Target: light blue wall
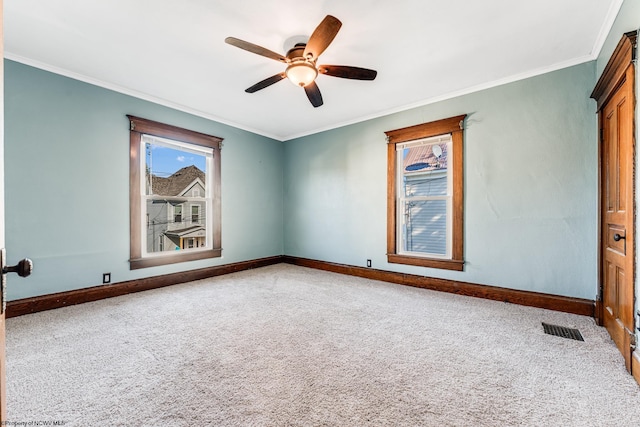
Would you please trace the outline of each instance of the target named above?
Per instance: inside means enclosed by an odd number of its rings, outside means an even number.
[[[5,118],[6,242],[10,263],[28,255],[36,264],[32,276],[27,279],[9,278],[9,300],[102,284],[102,273],[110,271],[115,282],[283,254],[282,168],[283,150],[282,143],[228,126],[10,61],[5,61]],[[129,141],[128,122],[125,113],[190,129],[224,138],[222,153],[222,232],[223,258],[131,271],[127,262],[129,254]]]
[[[640,29],[640,0],[625,0],[620,10],[612,28],[604,44],[600,54],[597,60],[597,79],[601,75],[623,34]],[[640,110],[637,106],[637,102],[640,101],[640,68],[636,63],[636,115],[635,120],[636,140],[636,153],[638,150],[637,145],[640,140]],[[636,273],[636,312],[640,312],[640,275]],[[636,174],[636,210],[640,203],[639,190],[640,188],[640,174]],[[637,220],[636,227],[636,243],[638,240],[638,230],[640,230],[640,220]],[[636,155],[636,170],[640,170],[640,156]],[[636,325],[640,325],[640,316],[636,316]],[[639,268],[636,263],[637,272]]]
[[[596,296],[596,259],[597,168],[595,104],[589,97],[602,63],[597,61],[357,124],[282,143],[244,131],[6,60],[6,233],[11,262],[28,255],[34,259],[37,267],[31,279],[10,284],[10,299],[99,285],[103,272],[111,272],[114,282],[280,254],[358,265],[372,258],[374,268],[591,299]],[[133,114],[223,137],[223,236],[224,258],[134,271],[128,270],[128,134],[125,114]],[[468,114],[465,147],[465,272],[454,272],[386,263],[386,149],[384,131],[462,114]],[[637,12],[639,0],[624,3],[625,14]],[[619,39],[621,24],[616,23],[609,39]]]
[[[288,255],[361,266],[370,258],[374,268],[532,291],[592,299],[596,297],[597,250],[597,180],[596,105],[589,97],[595,83],[595,61],[577,66],[396,114],[286,142],[284,150],[285,251]],[[465,272],[455,272],[386,263],[386,174],[387,168],[385,131],[454,116],[468,113],[465,135]]]

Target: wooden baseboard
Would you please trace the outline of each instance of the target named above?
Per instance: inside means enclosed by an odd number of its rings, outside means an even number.
[[[283,261],[290,264],[382,281],[468,296],[500,301],[593,317],[595,313],[595,302],[591,300],[503,288],[491,286],[421,276],[353,266],[289,256],[284,256]]]
[[[142,291],[154,289],[177,284],[241,271],[281,263],[283,256],[270,257],[187,271],[117,283],[86,288],[11,301],[7,302],[6,317],[9,318],[42,311],[104,299]]]
[[[275,256],[271,257],[200,269],[87,288],[22,299],[8,302],[6,314],[7,318],[118,296],[231,273],[285,262],[291,264],[392,283],[494,300],[594,317],[596,304],[590,300],[489,286],[373,269],[289,256]],[[635,370],[640,376],[640,367]]]
[[[640,353],[639,351],[635,351],[632,355],[632,374],[636,381],[637,381],[638,385],[640,385]]]

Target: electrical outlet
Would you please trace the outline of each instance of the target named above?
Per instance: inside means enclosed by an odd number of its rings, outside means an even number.
[[[368,268],[369,266],[369,269],[372,265],[371,260],[369,259],[367,259],[366,264]]]
[[[111,273],[103,273],[103,284],[107,284],[111,282]]]

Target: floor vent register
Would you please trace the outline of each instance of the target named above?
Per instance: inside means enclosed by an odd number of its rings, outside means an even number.
[[[542,325],[546,334],[557,336],[561,337],[580,341],[584,341],[583,337],[578,329],[573,329],[561,326],[549,324],[542,322]]]

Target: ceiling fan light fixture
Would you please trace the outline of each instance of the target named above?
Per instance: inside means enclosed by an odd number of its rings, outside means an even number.
[[[295,62],[288,66],[285,72],[288,79],[295,85],[300,87],[304,87],[313,82],[317,76],[318,72],[316,68],[310,63],[306,61],[298,61],[300,62]]]

